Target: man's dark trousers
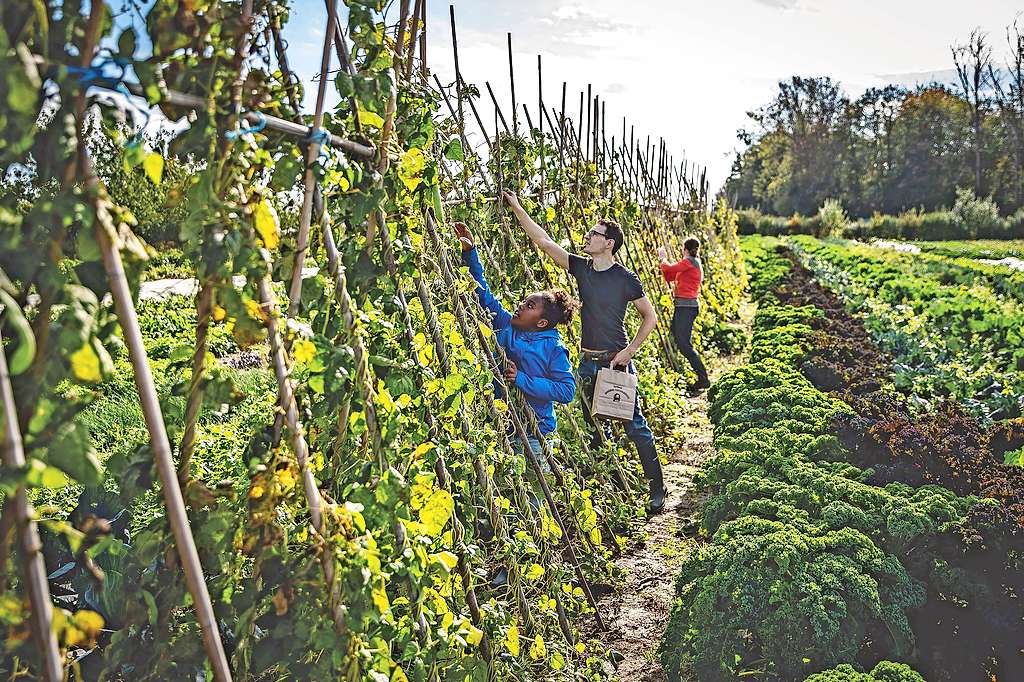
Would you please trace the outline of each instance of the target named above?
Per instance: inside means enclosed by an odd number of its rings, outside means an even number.
[[[652,483],[652,490],[660,490],[663,486],[662,468],[657,454],[654,436],[641,410],[638,391],[632,421],[623,423],[626,434],[636,446],[645,476]],[[595,422],[590,412],[598,371],[602,368],[608,366],[608,361],[601,361],[584,357],[580,362],[577,372],[580,386],[583,392],[583,410],[584,420],[595,429],[599,427]],[[629,373],[636,374],[634,366],[631,362],[628,367]]]

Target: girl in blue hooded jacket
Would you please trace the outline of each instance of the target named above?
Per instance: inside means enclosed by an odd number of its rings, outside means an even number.
[[[541,433],[546,436],[554,432],[557,425],[553,402],[570,403],[575,395],[576,383],[567,348],[562,342],[557,325],[569,323],[578,303],[563,289],[544,290],[532,293],[521,303],[515,313],[509,313],[493,295],[485,279],[474,241],[465,224],[455,222],[454,227],[462,247],[462,259],[477,283],[476,293],[481,305],[492,314],[492,327],[510,362],[505,371],[505,378],[524,393],[528,403],[536,414]],[[534,452],[540,454],[539,443],[530,442]]]

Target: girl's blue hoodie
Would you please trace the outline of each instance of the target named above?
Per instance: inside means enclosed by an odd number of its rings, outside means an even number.
[[[517,331],[511,324],[512,314],[505,310],[489,289],[477,251],[473,248],[463,252],[463,261],[478,284],[476,292],[481,305],[492,314],[492,326],[496,333],[497,340],[518,369],[515,384],[525,395],[529,404],[536,414],[541,432],[545,435],[554,431],[557,425],[553,402],[568,403],[572,401],[576,390],[576,383],[566,346],[562,342],[559,330],[554,328],[537,331]]]

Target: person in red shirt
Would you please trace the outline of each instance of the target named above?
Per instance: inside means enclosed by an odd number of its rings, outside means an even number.
[[[702,265],[698,255],[700,244],[696,238],[688,238],[684,243],[685,258],[676,263],[669,263],[665,247],[658,247],[661,270],[667,282],[674,285],[674,305],[675,309],[672,322],[672,333],[678,347],[697,375],[697,381],[689,386],[689,394],[695,395],[709,387],[710,383],[705,365],[691,343],[693,327],[699,311],[699,292],[703,277]]]

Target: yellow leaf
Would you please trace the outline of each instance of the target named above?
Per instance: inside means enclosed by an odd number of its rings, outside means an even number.
[[[272,249],[276,248],[279,242],[279,220],[276,211],[269,201],[264,198],[259,201],[256,205],[253,212],[253,217],[255,229],[262,240],[267,249]]]
[[[297,478],[293,471],[288,468],[281,469],[276,472],[275,477],[285,490],[289,490],[295,485]]]
[[[414,191],[422,181],[422,173],[425,167],[426,160],[421,149],[413,148],[404,153],[399,164],[399,176],[403,183],[410,191]]]
[[[64,633],[64,640],[67,645],[88,648],[95,646],[95,639],[103,627],[104,623],[103,616],[93,611],[83,610],[75,613],[67,623]]]
[[[519,632],[517,624],[513,623],[507,631],[505,639],[505,645],[508,651],[514,656],[518,656],[520,652]]]
[[[413,452],[412,455],[412,460],[418,460],[431,451],[435,448],[434,444],[430,442],[420,444]]]
[[[316,347],[312,342],[306,339],[299,339],[292,345],[292,355],[296,361],[304,364],[312,360],[316,353]]]
[[[86,342],[79,350],[74,352],[70,357],[71,369],[74,376],[80,381],[88,383],[99,383],[102,379],[100,360],[90,343]]]
[[[545,214],[545,218],[546,222],[550,222],[554,220],[556,216],[555,211],[553,207],[547,207]]]
[[[529,580],[536,580],[542,577],[545,573],[545,569],[541,565],[537,563],[533,563],[526,572],[525,577]]]
[[[282,588],[279,587],[272,598],[272,602],[275,608],[275,614],[278,616],[282,616],[287,613],[289,604],[287,596]]]
[[[458,559],[456,555],[448,551],[443,551],[429,556],[432,562],[440,563],[448,571],[452,570],[458,563]]]
[[[76,625],[91,634],[96,635],[102,629],[105,622],[103,617],[98,612],[87,610],[81,610],[75,613],[74,618]]]
[[[267,322],[269,318],[265,311],[259,303],[251,299],[247,299],[244,303],[247,312],[250,318],[263,322]]]
[[[212,309],[212,317],[214,321],[219,322],[225,319],[226,315],[226,310],[222,306],[218,305],[214,305]]]
[[[373,602],[383,616],[390,608],[390,603],[386,592],[384,588],[383,581],[372,591],[372,596]]]
[[[249,495],[250,499],[257,499],[261,498],[265,494],[265,490],[263,486],[259,484],[252,485]]]
[[[575,647],[576,651],[580,654],[584,654],[586,650],[586,646],[584,643],[580,642],[578,643],[577,643]]]
[[[379,129],[384,127],[384,119],[379,115],[370,111],[360,109],[358,112],[359,123],[363,125],[375,127]]]
[[[482,639],[483,632],[471,623],[467,622],[464,622],[460,630],[463,634],[463,636],[469,646],[478,646]]]
[[[419,519],[431,537],[438,537],[454,512],[454,502],[452,497],[447,491],[435,490],[426,501],[419,512]]]
[[[390,682],[408,682],[408,679],[401,667],[396,666],[391,678]]]
[[[530,647],[529,652],[530,657],[534,660],[538,660],[542,658],[546,655],[546,649],[544,641],[541,635],[537,633]]]
[[[162,179],[162,175],[164,168],[164,159],[159,153],[151,152],[144,157],[143,164],[143,168],[147,176],[154,184],[159,185]]]
[[[499,399],[495,399],[494,404],[495,408],[498,413],[505,413],[508,411],[508,407],[507,403],[503,400]]]
[[[494,335],[493,329],[487,325],[481,322],[478,322],[479,328],[482,333],[487,339],[491,339]]]
[[[597,527],[595,527],[590,530],[589,535],[590,541],[595,545],[600,545],[602,540],[602,535],[600,529]]]

